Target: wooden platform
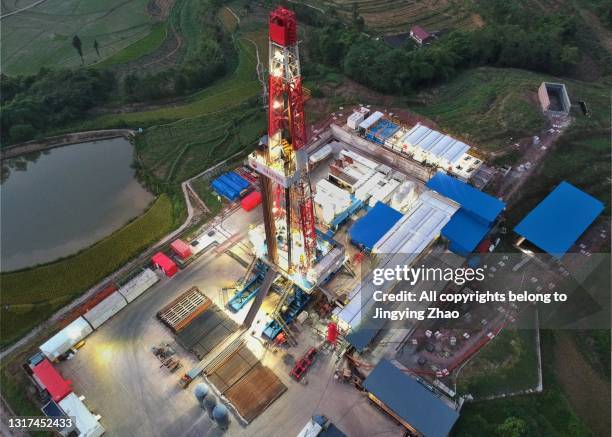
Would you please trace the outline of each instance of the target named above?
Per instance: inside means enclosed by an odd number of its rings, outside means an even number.
[[[179,332],[200,314],[208,309],[212,303],[210,299],[200,292],[197,287],[192,287],[163,308],[157,313],[157,317],[175,333]]]

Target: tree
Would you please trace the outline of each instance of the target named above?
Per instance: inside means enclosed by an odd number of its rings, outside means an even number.
[[[75,48],[81,59],[82,65],[84,62],[82,50],[82,43],[80,39],[77,35],[74,35],[73,39],[72,40],[72,46]]]
[[[99,46],[99,45],[97,41],[98,40],[94,40],[94,45],[93,45],[96,52],[98,56],[99,57],[100,57]]]
[[[519,418],[515,417],[508,417],[503,423],[496,428],[496,434],[501,437],[519,437],[525,435],[527,430],[527,426],[525,421]]]

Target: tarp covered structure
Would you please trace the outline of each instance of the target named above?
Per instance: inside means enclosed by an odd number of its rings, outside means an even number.
[[[58,402],[67,396],[68,394],[72,392],[71,381],[64,379],[61,375],[53,366],[49,360],[45,359],[32,369],[35,378],[41,387],[45,388],[49,393],[53,401]]]
[[[242,192],[250,186],[250,183],[242,177],[234,172],[227,172],[212,181],[212,188],[219,194],[227,198],[228,200],[233,201],[239,198]]]
[[[598,200],[565,181],[560,184],[516,226],[514,231],[541,249],[558,258],[564,255],[604,209],[604,204]]]
[[[378,241],[396,222],[402,218],[402,213],[379,201],[369,212],[355,222],[348,231],[352,242],[365,248],[370,251]]]
[[[460,204],[461,208],[486,224],[492,224],[496,219],[505,207],[505,203],[492,196],[482,192],[468,184],[442,172],[437,172],[426,184],[427,187]]]
[[[172,277],[177,273],[178,269],[175,263],[166,255],[162,252],[157,252],[152,258],[153,264],[157,266],[163,270],[167,277]]]
[[[404,373],[387,360],[383,358],[364,381],[364,387],[376,401],[405,424],[416,430],[419,434],[429,437],[443,437],[448,435],[459,417],[459,413],[435,394],[412,377]]]
[[[426,183],[427,187],[452,200],[462,207],[453,215],[451,219],[442,230],[441,234],[450,241],[449,249],[460,255],[465,256],[472,252],[485,237],[492,227],[496,219],[505,207],[505,203],[492,196],[480,191],[466,183],[439,171],[435,176]]]

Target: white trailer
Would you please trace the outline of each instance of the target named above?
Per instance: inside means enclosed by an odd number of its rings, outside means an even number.
[[[83,402],[83,398],[79,398],[75,393],[71,393],[58,403],[59,407],[65,412],[67,416],[74,418],[79,437],[97,437],[101,436],[105,433],[105,429],[99,422],[100,417],[92,413]]]
[[[83,316],[95,330],[110,318],[117,313],[127,305],[126,299],[118,292],[114,292],[99,303],[83,315]]]
[[[145,291],[157,282],[159,278],[153,270],[147,268],[141,273],[133,278],[121,287],[118,291],[125,299],[128,303],[133,301]]]
[[[39,349],[49,360],[54,361],[60,356],[70,350],[75,345],[82,340],[93,331],[92,327],[89,324],[83,317],[79,317],[64,328],[40,346]]]

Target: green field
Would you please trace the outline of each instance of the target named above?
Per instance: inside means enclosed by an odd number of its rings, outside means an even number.
[[[108,0],[101,2],[94,0],[48,0],[30,9],[2,19],[1,39],[2,45],[2,72],[9,74],[34,74],[42,67],[72,67],[80,65],[81,61],[72,43],[73,35],[78,35],[82,42],[84,61],[87,66],[100,60],[94,49],[94,40],[98,41],[101,58],[106,58],[139,40],[146,37],[150,33],[155,21],[147,12],[148,0]],[[2,1],[2,15],[14,10],[28,5],[14,0]],[[31,5],[34,0],[28,0]]]
[[[418,94],[415,104],[410,108],[438,122],[441,127],[485,150],[494,150],[501,146],[512,144],[511,138],[518,138],[537,134],[545,125],[545,120],[536,101],[537,89],[545,77],[541,75],[521,70],[488,68],[483,67],[462,72],[454,79],[448,83],[428,89]]]
[[[530,308],[522,316],[523,322],[519,322],[521,329],[509,327],[503,330],[498,337],[488,344],[461,370],[457,383],[457,390],[461,395],[470,394],[477,399],[485,397],[535,388],[538,382],[538,367],[535,334],[534,329],[525,329],[529,322],[533,325],[534,312]]]
[[[168,29],[166,23],[157,23],[152,26],[151,32],[145,37],[135,42],[100,62],[96,63],[93,67],[97,68],[106,68],[114,65],[126,63],[140,58],[157,50],[167,36]]]
[[[216,112],[212,114],[149,128],[142,134],[137,136],[136,145],[136,153],[143,167],[154,174],[158,179],[168,182],[180,182],[202,171],[242,150],[248,150],[257,140],[264,131],[264,112],[256,105],[246,105]]]
[[[453,436],[537,436],[563,437],[568,436],[590,436],[591,432],[572,410],[556,378],[554,368],[555,352],[555,334],[551,331],[542,331],[542,355],[544,392],[538,395],[527,395],[489,401],[467,403],[461,411],[461,415],[451,434]],[[504,433],[504,424],[510,420],[520,422],[521,432],[511,433],[507,429]]]
[[[85,129],[90,128],[100,128],[118,126],[132,126],[160,124],[188,118],[193,118],[223,110],[227,110],[256,95],[261,91],[261,85],[257,79],[255,70],[256,62],[255,47],[246,40],[239,40],[239,59],[237,69],[229,76],[219,81],[213,85],[191,96],[188,103],[149,111],[106,115],[91,121],[83,123]]]
[[[172,202],[168,196],[162,194],[144,214],[108,237],[73,256],[41,266],[1,275],[2,293],[1,297],[2,311],[1,323],[2,335],[1,342],[3,346],[10,343],[24,334],[38,324],[50,317],[52,313],[66,304],[137,255],[143,250],[169,232],[174,226]]]

